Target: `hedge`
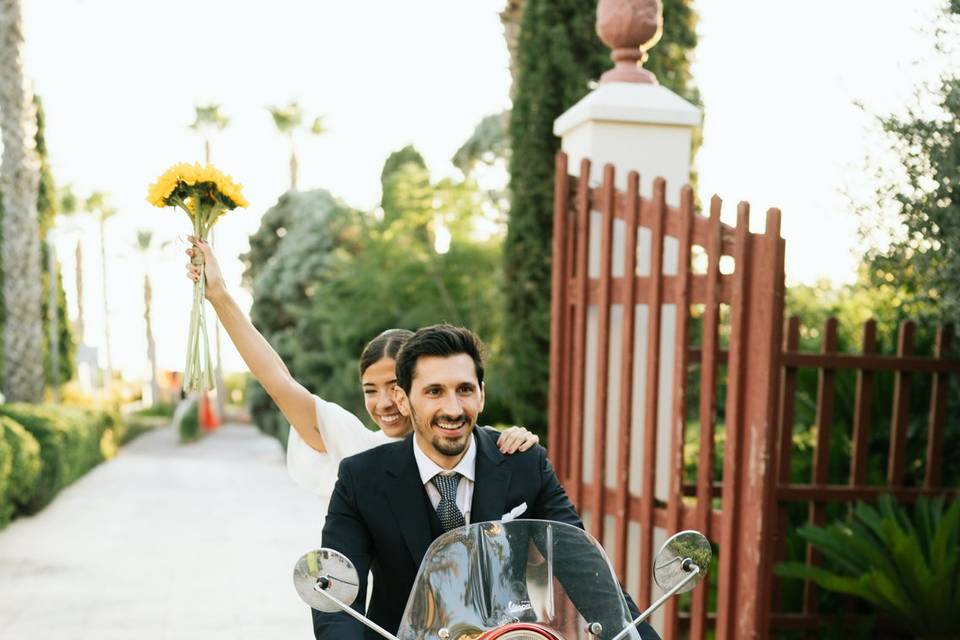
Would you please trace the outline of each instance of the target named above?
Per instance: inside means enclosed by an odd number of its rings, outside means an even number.
[[[15,515],[35,513],[50,503],[58,492],[102,461],[115,455],[119,446],[146,431],[169,424],[169,419],[148,411],[143,415],[131,414],[127,420],[121,420],[118,412],[60,405],[0,404],[0,528],[4,527]]]
[[[39,446],[40,470],[37,478],[23,494],[17,511],[29,514],[37,512],[49,503],[59,490],[71,483],[100,462],[115,453],[119,424],[114,415],[108,412],[52,405],[18,404],[0,405],[0,414],[17,422],[33,437]]]
[[[41,472],[40,446],[36,439],[22,426],[10,418],[4,416],[0,418],[0,529],[10,521],[17,510],[21,509],[29,501]]]

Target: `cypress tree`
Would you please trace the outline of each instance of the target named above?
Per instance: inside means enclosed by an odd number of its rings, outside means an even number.
[[[49,385],[55,381],[52,368],[53,360],[51,356],[49,302],[50,273],[48,269],[48,247],[45,241],[48,232],[53,226],[55,217],[60,213],[57,197],[56,185],[50,165],[45,137],[45,113],[39,96],[34,96],[37,118],[36,148],[41,162],[37,207],[41,241],[43,292],[41,302],[44,329],[43,338],[44,344],[45,382]],[[62,281],[62,272],[58,271],[56,280],[53,284],[56,288],[56,301],[58,361],[59,365],[56,379],[59,384],[63,384],[73,377],[75,370],[75,356],[76,348],[72,329],[67,312],[66,299]]]
[[[595,30],[597,0],[525,0],[518,45],[516,94],[510,120],[511,147],[510,170],[511,206],[505,248],[505,282],[506,316],[504,339],[508,382],[515,421],[545,435],[549,357],[554,158],[561,142],[552,132],[554,120],[590,91],[589,84],[612,66],[609,49],[600,41]],[[664,0],[664,35],[644,66],[655,73],[663,85],[689,100],[699,100],[690,78],[690,54],[696,43],[696,17],[691,0]]]

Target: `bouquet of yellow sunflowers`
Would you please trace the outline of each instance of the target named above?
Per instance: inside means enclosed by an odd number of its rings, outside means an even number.
[[[193,234],[198,238],[206,241],[211,228],[226,211],[249,206],[241,191],[242,186],[210,164],[205,165],[180,163],[169,168],[149,187],[147,201],[158,207],[175,206],[183,210],[189,217],[193,226]],[[184,371],[183,386],[185,391],[203,391],[214,387],[212,364],[204,312],[205,286],[202,259],[197,255],[194,260],[201,270],[201,276],[194,286],[193,304],[188,335],[187,359]]]

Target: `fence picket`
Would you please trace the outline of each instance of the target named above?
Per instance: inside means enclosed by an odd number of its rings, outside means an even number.
[[[889,486],[903,486],[906,454],[906,442],[909,414],[909,404],[912,373],[898,370],[895,375],[890,446],[888,460],[887,482]],[[897,352],[897,356],[908,356],[913,354],[913,341],[915,329],[915,324],[911,321],[906,321],[901,323],[899,331]]]
[[[829,460],[829,446],[833,420],[834,388],[835,370],[821,367],[818,373],[817,402],[817,411],[815,420],[816,440],[814,447],[811,483],[815,485],[826,485]],[[837,351],[837,333],[838,323],[836,318],[832,317],[826,321],[823,331],[822,353],[826,355]],[[812,502],[809,509],[809,522],[816,526],[823,526],[825,518],[824,504],[820,502]],[[803,610],[808,613],[815,610],[816,586],[808,580],[804,586],[804,601]],[[806,564],[818,567],[821,559],[820,552],[811,545],[807,545]]]
[[[571,444],[568,453],[569,485],[567,490],[573,503],[580,506],[582,467],[582,441],[584,414],[584,366],[586,347],[587,290],[589,281],[588,264],[589,243],[590,199],[589,179],[591,167],[590,159],[584,159],[581,163],[577,197],[577,248],[574,286],[578,294],[574,322],[574,351],[573,356],[574,368],[572,377]]]
[[[746,359],[745,352],[748,337],[745,333],[745,319],[749,305],[749,290],[751,262],[751,250],[749,226],[750,212],[748,203],[738,203],[735,245],[736,280],[731,307],[731,330],[727,374],[728,380],[726,409],[724,420],[726,442],[724,453],[721,507],[724,514],[720,538],[721,554],[719,563],[716,640],[732,640],[737,637],[735,632],[736,624],[734,605],[736,601],[738,530],[741,501],[739,491],[743,456],[741,445],[744,429],[743,424],[744,384]]]
[[[656,461],[659,390],[659,366],[661,323],[661,289],[663,265],[664,225],[667,206],[665,200],[665,182],[661,177],[654,180],[652,204],[650,271],[653,278],[648,303],[645,406],[643,426],[644,443],[643,478],[641,495],[640,576],[639,598],[644,602],[652,601],[652,582],[651,571],[653,552],[654,502],[656,487]]]
[[[793,442],[793,428],[795,416],[797,374],[797,367],[784,366],[781,383],[779,429],[779,447],[777,467],[779,484],[786,484],[790,482]],[[787,503],[779,503],[774,545],[776,560],[781,561],[786,560],[786,535],[789,525],[789,511]],[[799,318],[794,316],[788,319],[784,338],[783,351],[796,351],[799,346]],[[779,610],[782,599],[782,590],[779,580],[774,586],[773,609]]]
[[[618,480],[615,512],[616,522],[615,553],[615,567],[622,581],[626,582],[628,548],[630,485],[629,480],[633,414],[633,355],[635,345],[636,277],[638,224],[641,201],[639,193],[639,174],[632,171],[628,176],[628,185],[625,216],[624,279],[626,283],[623,304],[622,337],[622,357],[620,371],[621,380],[619,410],[620,445],[618,451]]]
[[[669,467],[670,481],[667,508],[668,526],[670,533],[681,529],[682,494],[684,463],[683,453],[685,438],[686,406],[688,378],[688,364],[691,249],[694,210],[693,193],[689,186],[685,186],[681,193],[681,225],[678,237],[679,245],[677,291],[676,335],[674,346],[674,400],[672,410],[672,431],[670,463]],[[678,637],[678,599],[672,598],[664,605],[664,619],[663,640],[673,640]]]
[[[604,167],[604,171],[600,249],[600,270],[599,274],[597,359],[594,425],[594,437],[592,495],[593,520],[591,533],[599,540],[604,540],[605,511],[604,506],[606,443],[608,400],[608,383],[610,320],[611,311],[610,296],[612,256],[613,224],[616,191],[614,166],[609,164]]]
[[[854,404],[854,409],[850,479],[849,485],[860,485],[865,483],[868,458],[868,448],[870,428],[871,404],[873,393],[874,372],[862,368],[858,370]],[[863,332],[862,349],[864,355],[870,355],[875,353],[877,349],[876,330],[877,326],[875,320],[870,320],[865,323]]]
[[[705,306],[702,324],[702,344],[700,354],[700,394],[699,415],[700,429],[697,485],[696,520],[699,530],[709,537],[713,536],[710,525],[712,509],[712,495],[714,480],[714,444],[716,415],[719,319],[720,303],[719,297],[720,261],[722,250],[720,215],[723,201],[717,196],[712,197],[710,207],[709,224],[706,239],[707,264]],[[695,590],[692,600],[691,640],[703,640],[706,636],[708,600],[707,590]]]
[[[949,389],[949,381],[947,373],[943,372],[934,374],[931,394],[930,411],[928,430],[924,487],[929,489],[942,483],[942,467],[944,431],[946,420],[947,397]],[[942,361],[950,351],[952,340],[952,325],[939,326],[936,337],[934,357]]]

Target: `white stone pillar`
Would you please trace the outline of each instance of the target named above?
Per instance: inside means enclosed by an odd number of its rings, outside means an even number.
[[[625,191],[629,171],[639,172],[641,196],[651,197],[653,180],[658,176],[666,179],[666,199],[669,205],[678,206],[682,187],[689,183],[692,130],[701,124],[701,110],[657,83],[650,73],[623,62],[632,55],[635,62],[644,55],[636,28],[632,36],[622,28],[612,37],[602,15],[598,17],[598,32],[614,51],[618,66],[605,75],[598,87],[554,121],[554,133],[562,139],[562,149],[568,154],[570,174],[579,175],[581,159],[591,159],[590,184],[601,185],[604,165],[615,165],[617,189]],[[618,442],[623,305],[613,305],[610,315],[606,454],[606,469],[593,469],[597,375],[598,309],[594,304],[588,308],[583,443],[583,481],[590,482],[601,472],[606,486],[615,489],[622,481],[616,473]],[[665,500],[669,488],[668,471],[674,386],[674,345],[676,334],[677,309],[673,304],[661,306],[661,337],[659,354],[657,477],[655,496]],[[643,439],[641,430],[645,409],[648,304],[641,298],[636,306],[633,363],[633,397],[630,492],[639,496],[642,490]],[[627,588],[633,594],[637,593],[640,573],[639,560],[639,525],[630,525]],[[589,264],[590,277],[599,277],[601,213],[591,212]],[[613,278],[624,276],[625,225],[615,219],[612,249]],[[640,229],[636,275],[650,275],[650,230]],[[665,238],[663,274],[677,274],[678,246],[675,238]],[[605,522],[603,545],[612,557],[614,520],[609,516]],[[669,532],[656,530],[654,553]],[[590,513],[584,513],[584,522],[591,522]]]

